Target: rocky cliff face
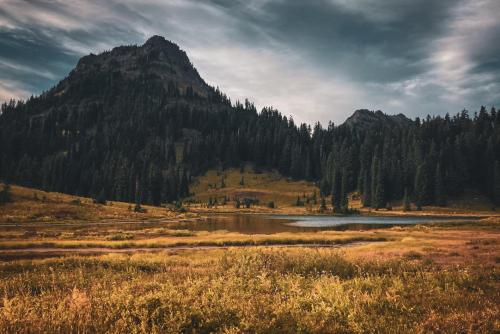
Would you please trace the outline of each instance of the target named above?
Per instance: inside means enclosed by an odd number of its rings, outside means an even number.
[[[412,124],[411,120],[402,114],[394,115],[385,115],[381,110],[376,111],[372,111],[365,109],[356,110],[344,123],[349,126],[354,126],[363,128],[365,127],[369,127],[375,124],[382,124],[398,126],[407,126]]]
[[[153,36],[141,46],[120,46],[98,55],[91,54],[81,58],[76,67],[51,93],[58,95],[64,94],[73,86],[79,84],[87,78],[93,77],[112,76],[129,81],[145,79],[162,83],[165,89],[169,89],[169,85],[175,84],[182,94],[189,87],[200,96],[208,96],[212,90],[199,75],[184,51],[175,44],[160,36]]]

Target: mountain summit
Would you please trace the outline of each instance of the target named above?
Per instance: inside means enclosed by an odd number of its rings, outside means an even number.
[[[375,111],[371,111],[366,109],[358,109],[343,123],[349,126],[354,126],[364,128],[371,126],[375,124],[383,124],[399,126],[407,126],[412,124],[411,120],[401,113],[397,115],[388,115],[379,110]]]
[[[202,96],[208,96],[213,90],[201,77],[190,61],[185,52],[175,44],[160,36],[152,36],[141,46],[122,46],[116,47],[109,51],[96,55],[92,54],[82,57],[74,70],[70,72],[69,76],[58,85],[53,92],[58,95],[64,94],[75,85],[97,78],[112,77],[127,80],[146,80],[161,83],[165,89],[171,90],[174,83],[182,93],[188,89]]]

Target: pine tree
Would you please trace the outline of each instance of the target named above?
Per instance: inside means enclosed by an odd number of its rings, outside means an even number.
[[[494,203],[498,206],[500,206],[500,163],[499,161],[495,161],[494,168],[494,181],[493,179],[494,187]]]
[[[139,177],[136,177],[135,188],[135,204],[134,211],[137,212],[141,212],[142,208],[141,209],[142,197],[142,190],[140,184]]]
[[[365,207],[370,207],[372,203],[372,196],[371,179],[370,179],[368,171],[366,171],[363,176],[363,194],[362,199],[364,208]]]
[[[324,197],[321,197],[320,208],[319,207],[320,212],[323,212],[327,210],[326,203],[326,201]]]
[[[411,211],[411,207],[410,200],[408,194],[407,188],[406,187],[404,191],[403,204],[403,211]]]
[[[180,181],[179,190],[179,197],[185,197],[189,196],[189,183],[187,173],[188,172],[184,169],[182,173],[182,176]]]
[[[303,159],[301,155],[300,147],[299,145],[295,145],[292,150],[291,160],[290,171],[291,176],[297,179],[298,179],[302,178],[304,173],[303,170],[304,168]]]
[[[153,205],[158,206],[161,204],[162,196],[163,177],[161,172],[157,165],[152,164],[150,168],[149,183],[149,192],[150,200]]]
[[[0,191],[0,204],[8,203],[12,201],[11,188],[9,184],[4,184],[2,191]]]
[[[106,189],[102,188],[95,200],[96,203],[99,204],[105,205],[107,201],[106,199],[106,195],[105,190]]]
[[[377,197],[376,199],[377,193],[378,178],[379,168],[379,161],[377,153],[377,148],[374,156],[372,160],[371,171],[370,190],[369,195],[370,193],[370,199],[369,203],[372,208],[376,208],[377,206]]]
[[[424,168],[423,164],[422,164],[418,166],[415,176],[414,194],[415,202],[418,211],[422,209],[422,207],[425,194],[424,175],[424,173],[423,168]]]
[[[441,206],[445,206],[446,202],[444,196],[444,187],[441,172],[440,164],[438,163],[436,168],[435,179],[435,188],[434,197],[436,205]]]
[[[344,169],[342,174],[341,181],[341,193],[340,208],[341,212],[345,213],[348,212],[348,178],[347,174]]]
[[[125,164],[121,161],[120,160],[120,165],[117,169],[115,176],[114,186],[115,188],[115,192],[114,190],[115,195],[114,197],[119,200],[124,201],[129,201],[128,192],[128,177]]]
[[[335,169],[333,173],[332,184],[332,189],[331,193],[332,197],[332,207],[334,212],[340,212],[341,210],[341,202],[342,204],[341,195],[341,182],[342,182],[340,173],[338,173]]]
[[[387,203],[386,198],[386,191],[385,176],[382,167],[382,163],[380,160],[379,167],[378,165],[376,176],[377,176],[376,181],[375,193],[374,197],[375,207],[377,209],[385,208]]]

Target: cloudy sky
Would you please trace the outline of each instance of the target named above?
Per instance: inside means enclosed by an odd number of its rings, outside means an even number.
[[[356,108],[380,109],[389,114],[402,112],[411,117],[459,112],[463,107],[475,112],[481,104],[500,106],[500,0],[495,0],[237,0],[106,0],[0,0],[0,101],[16,98],[25,98],[49,88],[69,73],[81,55],[100,52],[122,44],[142,44],[150,35],[159,34],[176,43],[186,52],[205,80],[214,86],[218,86],[234,100],[248,98],[260,106],[271,105],[298,121],[343,122]]]

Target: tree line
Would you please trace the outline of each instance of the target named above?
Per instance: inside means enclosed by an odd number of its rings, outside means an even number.
[[[190,196],[189,184],[193,178],[212,168],[238,167],[249,161],[262,168],[273,168],[292,178],[316,181],[323,196],[333,195],[332,204],[337,211],[347,210],[347,194],[358,190],[366,207],[383,208],[404,197],[418,206],[433,204],[446,205],[447,199],[471,190],[480,192],[500,205],[500,114],[493,108],[489,111],[483,107],[471,116],[466,109],[454,116],[418,118],[408,124],[397,126],[380,122],[365,126],[327,124],[326,128],[320,125],[295,124],[293,118],[284,116],[274,108],[263,108],[259,113],[250,101],[234,103],[216,88],[207,96],[198,95],[194,89],[171,82],[166,86],[146,75],[137,80],[128,81],[117,72],[88,77],[72,85],[61,95],[48,93],[25,101],[3,103],[0,116],[0,176],[3,180],[34,187],[84,196],[103,196],[108,199],[158,205]]]

